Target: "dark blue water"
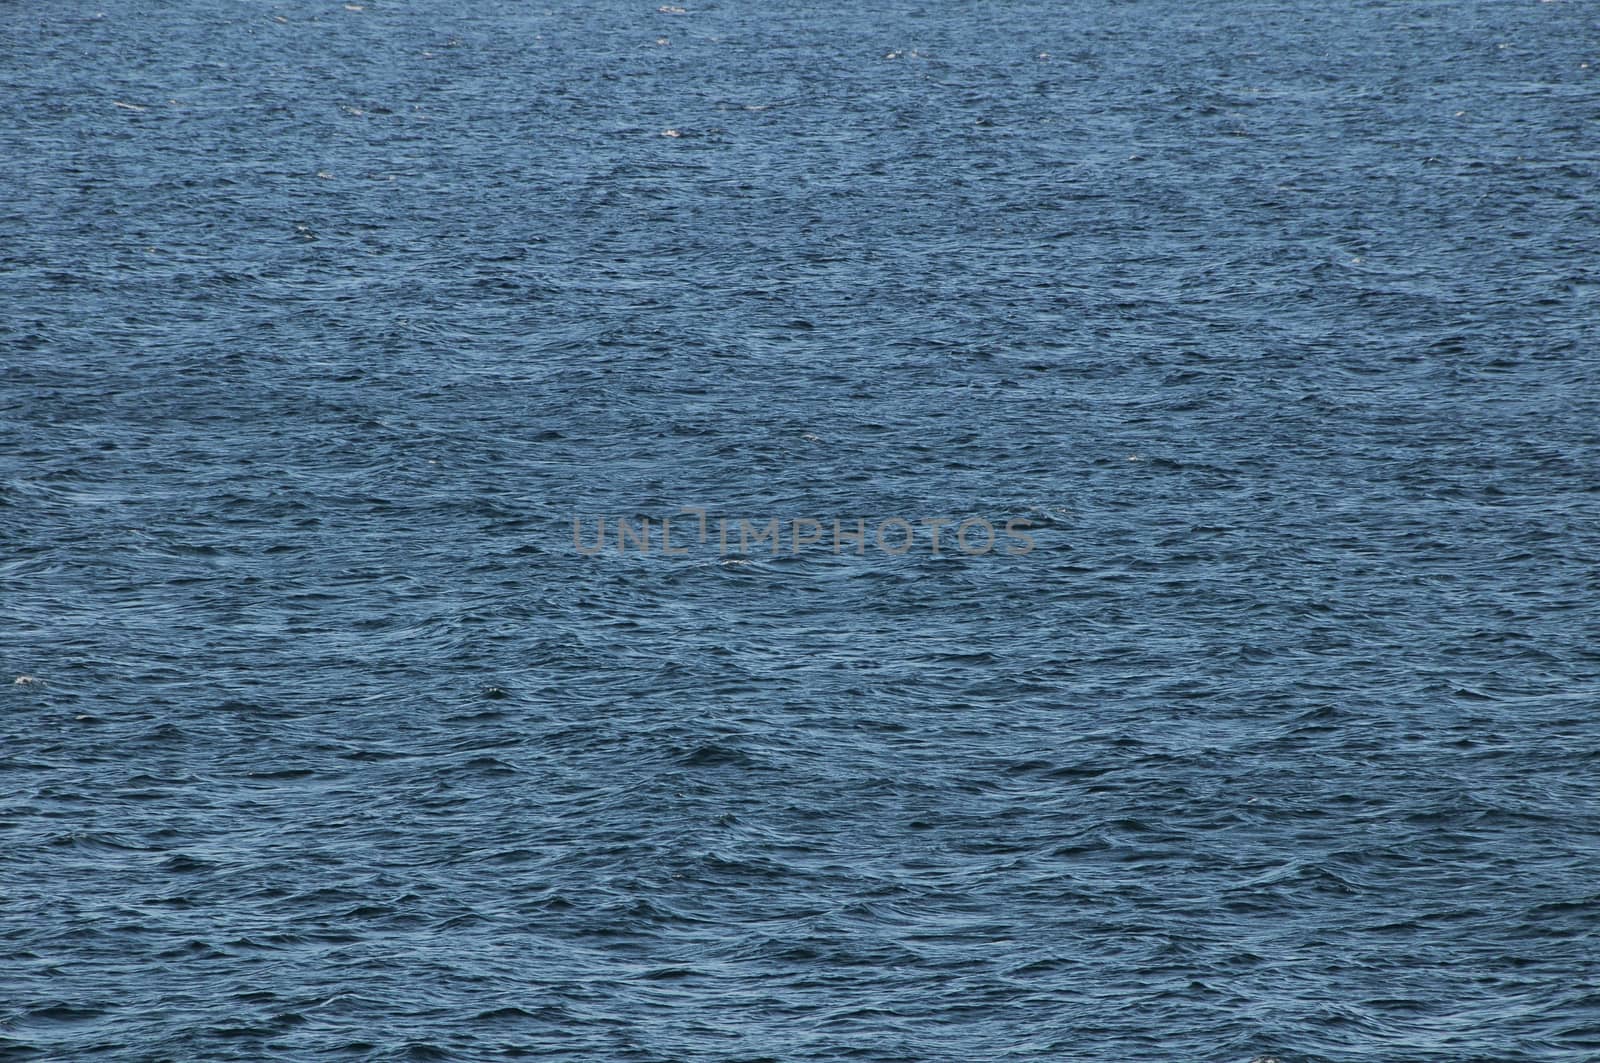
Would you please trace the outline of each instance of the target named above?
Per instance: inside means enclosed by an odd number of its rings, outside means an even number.
[[[61,1],[0,11],[0,1057],[28,1060],[619,1060],[1592,1061],[1600,1054],[1600,10],[1593,2],[815,3],[363,3]]]

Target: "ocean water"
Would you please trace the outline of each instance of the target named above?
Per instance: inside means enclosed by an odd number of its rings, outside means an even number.
[[[1029,1060],[1374,1063],[1600,1060],[1600,8],[1591,2],[1023,2],[393,2],[9,3],[0,22],[0,1048],[5,1060]]]

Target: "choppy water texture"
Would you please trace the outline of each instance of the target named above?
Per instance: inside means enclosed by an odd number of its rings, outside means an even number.
[[[641,1060],[1586,1061],[1600,1058],[1600,272],[1600,6],[1585,2],[708,3],[183,3],[12,3],[0,21],[0,669],[0,1055],[54,1060],[485,1059]],[[1032,553],[761,551],[740,565],[695,541],[684,556],[575,550],[571,518],[659,518],[693,505],[725,519],[1028,518]]]

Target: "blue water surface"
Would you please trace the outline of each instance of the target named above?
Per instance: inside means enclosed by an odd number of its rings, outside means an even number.
[[[1437,1063],[1600,1060],[1600,7],[1585,0],[743,3],[64,0],[6,5],[0,24],[0,1056],[9,1060],[1020,1060]]]

